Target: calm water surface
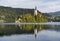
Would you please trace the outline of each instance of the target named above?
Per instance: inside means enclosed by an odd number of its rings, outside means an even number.
[[[15,26],[13,26],[11,27],[11,25],[9,26],[9,29],[8,26],[6,26],[7,28],[5,29],[4,30],[7,30],[8,32],[4,32],[5,34],[0,36],[0,41],[60,41],[60,25],[47,25],[46,28],[43,29],[42,27],[39,30],[37,28],[38,31],[35,37],[35,35],[34,32],[30,32],[28,29],[27,31],[29,31],[29,32],[25,32],[21,30],[21,28],[19,29],[19,28],[17,29],[17,28],[15,29]],[[0,30],[0,31],[3,31],[3,29],[1,27],[4,27],[4,26],[1,26],[0,29],[2,29],[2,30]],[[9,33],[10,35],[6,34],[6,33]],[[25,27],[24,30],[26,31]],[[9,30],[6,29],[8,28]],[[18,30],[18,32],[16,32]],[[22,31],[21,33],[20,31]],[[14,34],[13,32],[15,32]],[[12,32],[13,34],[11,34]],[[19,26],[16,26],[19,27]],[[33,26],[36,27],[36,26]],[[33,30],[30,30],[33,31]],[[18,34],[15,34],[18,33]],[[13,27],[13,28],[12,27]],[[12,29],[11,29],[12,28]],[[10,31],[11,30],[11,31]],[[15,30],[16,30],[16,31]],[[1,32],[0,32],[1,33]],[[19,32],[20,32],[20,33]]]

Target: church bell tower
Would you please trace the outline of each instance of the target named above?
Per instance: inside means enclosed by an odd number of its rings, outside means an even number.
[[[37,16],[37,7],[35,6],[34,12],[34,16]]]

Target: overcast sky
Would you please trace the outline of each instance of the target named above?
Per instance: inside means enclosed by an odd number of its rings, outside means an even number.
[[[60,0],[0,0],[0,6],[5,6],[17,8],[35,8],[33,7],[37,6],[38,10],[42,12],[51,12],[60,11]]]

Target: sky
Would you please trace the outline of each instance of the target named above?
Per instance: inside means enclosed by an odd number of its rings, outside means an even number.
[[[9,6],[7,7],[19,8],[30,8],[34,9],[35,7],[36,5],[37,7],[37,9],[41,12],[45,12],[43,13],[49,12],[53,12],[60,11],[60,0],[0,0],[0,6],[7,6],[5,7]]]

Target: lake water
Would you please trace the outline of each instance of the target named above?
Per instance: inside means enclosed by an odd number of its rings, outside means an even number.
[[[60,24],[56,25],[56,22],[55,25],[49,24],[51,25],[0,25],[0,41],[60,41],[60,25],[58,25]]]

